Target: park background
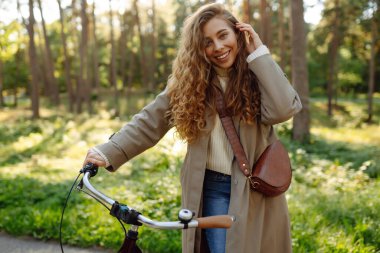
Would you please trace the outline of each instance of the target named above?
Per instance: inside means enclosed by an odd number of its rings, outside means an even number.
[[[1,0],[0,8],[0,230],[16,236],[27,235],[43,240],[58,240],[59,224],[63,204],[68,191],[78,173],[85,155],[89,148],[106,140],[165,87],[176,52],[181,26],[185,17],[207,1],[185,0],[94,0]],[[379,25],[380,19],[379,0],[307,0],[249,0],[239,1],[222,1],[239,19],[251,23],[271,52],[273,57],[285,71],[302,99],[303,111],[292,120],[276,126],[279,136],[288,148],[293,167],[293,182],[287,194],[291,219],[294,252],[380,252],[380,108]],[[187,147],[171,130],[159,144],[126,164],[116,174],[101,170],[92,182],[110,196],[134,207],[153,219],[175,220],[180,204],[179,170]],[[98,246],[116,250],[122,242],[123,232],[118,222],[108,215],[108,211],[84,194],[75,191],[69,202],[63,225],[63,243],[85,247]],[[160,231],[142,228],[139,245],[146,252],[180,252],[180,231]]]

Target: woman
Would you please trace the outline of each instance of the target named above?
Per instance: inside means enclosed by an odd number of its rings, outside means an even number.
[[[84,163],[92,162],[113,172],[124,163],[157,143],[171,127],[175,127],[180,137],[188,142],[187,152],[181,172],[182,194],[182,207],[195,211],[196,216],[204,216],[229,213],[238,219],[228,231],[221,229],[212,229],[204,231],[188,229],[183,232],[182,243],[183,253],[202,252],[207,249],[212,253],[291,252],[291,243],[289,219],[285,195],[269,198],[251,190],[248,181],[239,169],[217,114],[215,104],[215,89],[223,89],[227,110],[232,116],[242,144],[250,163],[251,167],[266,147],[276,139],[272,125],[288,120],[301,109],[300,99],[282,71],[273,60],[257,34],[250,25],[238,22],[221,4],[210,4],[202,7],[186,19],[183,29],[179,49],[167,87],[152,103],[148,105],[106,143],[90,149]]]

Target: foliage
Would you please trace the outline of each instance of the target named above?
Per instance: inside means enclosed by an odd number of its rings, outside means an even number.
[[[338,23],[338,32],[340,36],[340,49],[338,53],[337,66],[337,94],[347,94],[352,95],[360,93],[364,93],[367,91],[370,53],[370,47],[371,35],[369,27],[370,16],[364,14],[369,12],[370,5],[368,5],[369,1],[349,1],[345,0],[339,1],[339,5],[335,6],[336,1],[330,0],[323,2],[325,6],[320,23],[309,32],[308,37],[308,53],[309,81],[311,89],[311,94],[316,95],[326,94],[328,66],[328,61],[330,61],[328,54],[328,48],[331,43],[334,21],[335,12],[338,11],[339,22]],[[380,44],[378,42],[376,48],[379,48]],[[377,66],[376,74],[380,70]],[[376,80],[380,80],[377,74]]]
[[[3,90],[14,90],[18,88],[25,87],[27,83],[29,70],[28,70],[26,62],[24,60],[26,52],[25,48],[21,47],[21,42],[22,44],[24,38],[21,34],[21,25],[15,21],[6,25],[0,21],[0,58],[3,63],[3,73],[0,73],[0,75],[3,75]]]
[[[324,103],[315,98],[312,102],[313,122],[311,143],[303,144],[290,141],[290,122],[279,125],[277,129],[290,152],[294,171],[293,183],[287,195],[292,222],[292,231],[294,252],[376,252],[380,247],[379,209],[380,205],[380,160],[380,125],[366,125],[361,123],[357,116],[365,109],[365,101],[341,101],[342,106],[331,121],[324,116]],[[77,117],[63,112],[57,115],[45,110],[42,119],[31,122],[22,110],[13,109],[1,112],[0,120],[7,123],[0,126],[0,230],[16,235],[30,235],[44,240],[57,239],[62,206],[88,148],[107,139],[110,134],[122,125],[120,120],[112,119],[108,112],[100,111],[97,116],[81,115]],[[183,143],[175,138],[171,130],[158,145],[124,165],[114,174],[101,169],[92,182],[102,191],[123,203],[132,206],[151,218],[161,220],[175,220],[180,206],[179,168],[186,148]],[[123,232],[118,222],[110,216],[105,208],[84,194],[73,191],[65,213],[63,227],[63,243],[88,247],[95,245],[116,249],[120,246],[123,239]],[[139,244],[146,252],[179,252],[181,247],[180,231],[158,231],[147,228],[141,228]],[[380,110],[378,100],[375,109]],[[380,122],[378,115],[374,121]]]
[[[308,61],[310,90],[312,95],[321,95],[326,93],[328,58],[327,50],[332,38],[333,17],[337,9],[340,14],[339,32],[342,36],[337,65],[337,93],[354,95],[367,92],[370,53],[371,29],[371,18],[376,5],[373,1],[360,0],[356,1],[340,0],[339,6],[335,6],[335,0],[324,1],[324,8],[321,21],[315,25],[308,24]],[[161,90],[166,83],[176,51],[180,30],[186,17],[204,2],[198,1],[171,0],[164,4],[156,2],[155,23],[155,31],[152,31],[152,5],[144,3],[139,5],[141,19],[142,37],[145,41],[145,50],[149,58],[146,63],[152,73],[141,73],[140,39],[137,32],[132,4],[125,8],[129,20],[127,25],[123,27],[122,15],[115,15],[115,36],[119,52],[117,62],[117,79],[120,84],[122,79],[120,47],[124,47],[125,65],[129,88],[143,89],[147,84],[142,83],[144,75],[150,75],[155,81],[157,90]],[[4,82],[3,88],[5,97],[16,88],[28,89],[29,68],[27,62],[27,34],[20,18],[0,23],[0,40],[1,54],[4,64],[2,74]],[[97,51],[93,52],[93,37],[89,35],[89,63],[93,62],[92,54],[98,55],[98,67],[101,87],[106,89],[111,90],[109,79],[110,65],[110,48],[108,10],[103,10],[96,17]],[[63,6],[64,22],[67,39],[68,56],[71,66],[71,80],[75,89],[80,67],[79,55],[80,29],[80,3],[76,2],[75,6],[70,5]],[[58,18],[46,26],[54,62],[55,76],[59,81],[61,93],[68,92],[65,84],[63,47],[61,40],[59,22]],[[271,50],[275,58],[279,62],[280,50],[280,43],[278,37],[279,24],[278,13],[279,1],[274,1],[268,6],[273,14],[271,18],[272,27]],[[39,70],[40,81],[44,81],[44,50],[38,50]],[[240,15],[240,1],[232,1],[227,4]],[[126,42],[123,46],[119,33],[125,29],[127,33]],[[376,64],[376,82],[380,80],[380,64]],[[43,40],[36,35],[37,47],[43,49]],[[376,60],[379,53],[380,40],[376,40]],[[291,50],[286,49],[286,62],[290,61]],[[284,69],[289,75],[291,71],[290,64],[285,64]],[[97,13],[102,9],[102,5],[96,0]],[[285,32],[285,44],[289,44],[290,36]],[[289,12],[289,1],[285,1],[285,12]],[[257,11],[253,8],[253,18],[257,19]],[[92,70],[87,73],[90,81],[93,75]],[[289,13],[285,13],[286,21],[290,20]],[[0,8],[12,8],[5,3]],[[151,44],[153,34],[155,38],[155,45]],[[255,29],[259,28],[258,22],[254,22]],[[154,45],[156,49],[155,54],[151,54]],[[288,22],[285,22],[285,30],[288,30]],[[45,88],[41,88],[41,93],[45,92]],[[155,62],[155,67],[150,65]],[[380,19],[376,18],[378,24]],[[91,22],[89,29],[93,26]]]

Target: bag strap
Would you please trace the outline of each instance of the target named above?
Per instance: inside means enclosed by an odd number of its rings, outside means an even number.
[[[216,98],[216,108],[220,118],[221,122],[232,148],[234,154],[236,158],[240,169],[245,176],[250,176],[249,163],[238,135],[233,122],[232,117],[228,115],[225,105],[224,96],[221,90],[217,87]]]

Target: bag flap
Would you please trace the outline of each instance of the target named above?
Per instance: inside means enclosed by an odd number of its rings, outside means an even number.
[[[275,187],[281,187],[290,184],[291,178],[291,165],[288,153],[282,143],[278,139],[275,142],[267,147],[253,167],[252,176],[257,177],[269,184]]]

